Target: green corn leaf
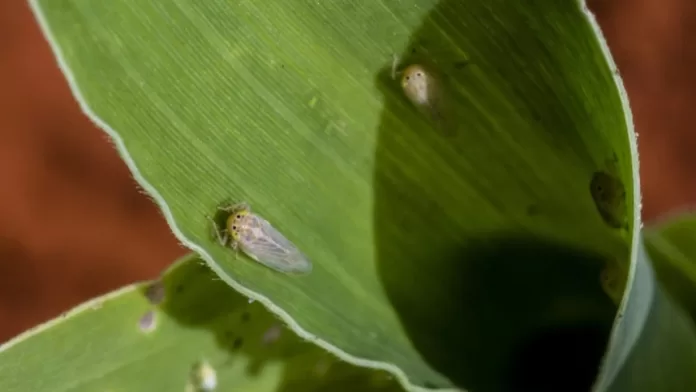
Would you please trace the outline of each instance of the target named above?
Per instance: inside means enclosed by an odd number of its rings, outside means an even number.
[[[41,392],[114,391],[144,392],[161,391],[238,391],[261,392],[318,391],[402,391],[395,378],[384,372],[349,365],[311,343],[301,341],[259,303],[252,303],[217,278],[199,258],[190,255],[177,262],[156,281],[133,285],[90,301],[37,328],[17,337],[0,348],[0,390]]]
[[[658,282],[650,259],[641,239],[638,244],[638,255],[633,264],[629,276],[629,284],[615,323],[608,349],[598,379],[593,388],[593,392],[611,392],[690,391],[696,389],[696,333],[693,323],[683,309]]]
[[[696,321],[696,219],[693,213],[687,213],[664,221],[656,225],[644,229],[646,249],[653,261],[656,274],[665,289],[689,314],[692,320]]]
[[[154,197],[180,241],[200,254],[217,275],[236,290],[260,301],[299,334],[354,364],[389,370],[407,387],[445,388],[462,387],[477,391],[504,391],[543,382],[590,388],[625,287],[621,315],[632,315],[642,294],[660,299],[640,306],[639,314],[651,313],[651,303],[662,303],[661,291],[634,281],[637,277],[652,278],[638,254],[639,206],[636,147],[625,92],[595,23],[582,4],[574,1],[503,1],[410,0],[365,2],[345,1],[241,1],[101,2],[90,0],[32,0],[33,8],[83,109],[114,141],[139,183]],[[296,276],[280,273],[216,243],[207,218],[222,201],[246,202],[297,246],[314,263],[310,274]],[[602,392],[622,367],[640,339],[623,339],[628,328],[620,317],[613,327],[610,349],[597,386]],[[536,342],[556,336],[547,346],[562,348],[539,361],[530,361]],[[664,333],[631,325],[654,339]],[[425,96],[418,102],[418,83],[426,78]],[[583,364],[577,367],[555,359],[559,355]],[[681,337],[692,340],[689,327]],[[569,344],[586,338],[588,344]]]

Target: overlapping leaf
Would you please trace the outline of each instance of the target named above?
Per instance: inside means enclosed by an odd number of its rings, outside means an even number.
[[[529,343],[551,331],[587,331],[593,343],[580,348],[590,366],[583,380],[564,380],[577,388],[593,379],[616,309],[600,286],[600,271],[612,262],[628,272],[637,213],[635,171],[630,143],[631,132],[609,60],[584,11],[576,2],[439,1],[315,2],[189,1],[104,3],[91,0],[35,0],[34,7],[82,106],[112,137],[140,183],[155,196],[180,240],[201,253],[220,278],[245,294],[254,296],[282,317],[297,333],[340,354],[346,360],[393,371],[404,382],[432,388],[459,386],[485,391],[527,385],[530,373],[543,374],[533,382],[553,380],[546,368],[524,369],[518,363],[529,363]],[[209,233],[208,215],[225,199],[245,201],[295,243],[315,263],[312,274],[301,277],[279,274],[217,245]],[[422,64],[437,83],[441,117],[426,116],[407,99],[399,85],[400,71],[410,64]],[[564,350],[563,357],[579,357],[571,350]]]

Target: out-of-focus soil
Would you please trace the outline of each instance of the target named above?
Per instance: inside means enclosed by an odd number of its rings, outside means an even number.
[[[154,204],[138,190],[127,169],[103,132],[97,129],[81,114],[25,2],[21,0],[0,1],[0,343],[90,298],[134,281],[153,278],[175,258],[186,253],[177,243]],[[692,132],[696,98],[696,46],[686,44],[696,41],[696,3],[685,0],[596,0],[590,4],[596,12],[625,81],[632,104],[639,140],[644,198],[643,213],[648,222],[665,213],[696,202],[696,133]]]
[[[643,217],[648,224],[667,214],[690,207],[696,203],[696,134],[693,122],[696,118],[696,26],[696,2],[688,0],[589,0],[590,7],[596,14],[623,79],[629,96],[636,129],[638,134],[641,180],[643,195]]]
[[[26,2],[21,0],[0,1],[0,343],[28,328],[53,317],[85,300],[139,280],[155,278],[173,259],[187,252],[176,241],[158,210],[148,197],[140,193],[128,170],[104,132],[96,128],[80,111],[55,63],[54,59],[35,22]]]

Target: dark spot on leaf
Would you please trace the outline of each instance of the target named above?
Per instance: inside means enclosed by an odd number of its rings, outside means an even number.
[[[160,304],[164,300],[165,296],[165,288],[162,282],[158,280],[153,282],[146,288],[145,295],[152,305],[156,305]]]
[[[236,338],[233,343],[233,349],[238,349],[242,347],[243,343],[243,339],[241,338]]]
[[[454,66],[455,68],[460,70],[465,68],[471,63],[467,60],[462,60],[464,61],[458,61],[454,63]]]
[[[178,284],[175,288],[175,293],[177,293],[177,294],[182,292],[184,288],[182,284]]]
[[[541,116],[538,111],[537,111],[533,108],[531,108],[531,113],[532,117],[535,121],[539,122],[542,120]]]
[[[594,172],[590,185],[590,192],[597,209],[603,220],[610,226],[614,228],[620,228],[624,226],[626,219],[626,204],[625,206],[626,192],[623,183],[618,178],[603,171]]]
[[[242,323],[245,323],[249,321],[250,319],[250,313],[248,312],[243,312],[241,317]]]
[[[527,215],[530,216],[537,216],[539,215],[541,211],[539,206],[535,204],[531,204],[527,206],[526,211]]]

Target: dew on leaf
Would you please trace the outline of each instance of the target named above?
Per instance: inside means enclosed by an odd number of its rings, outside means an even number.
[[[189,377],[189,381],[186,390],[188,391],[205,392],[214,391],[217,386],[217,377],[215,369],[211,365],[204,361],[200,361],[193,364]]]
[[[153,310],[149,310],[140,318],[138,324],[141,331],[146,332],[150,332],[155,329],[156,325],[156,315]]]

